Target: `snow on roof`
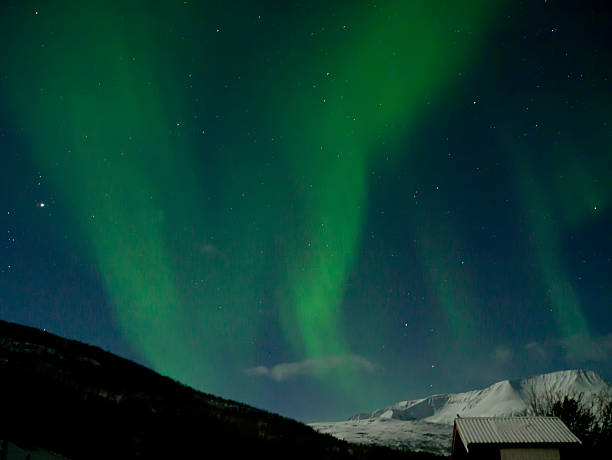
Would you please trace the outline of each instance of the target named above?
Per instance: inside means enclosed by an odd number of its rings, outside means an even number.
[[[523,417],[472,417],[455,419],[455,427],[466,449],[473,444],[553,444],[582,443],[558,417],[525,416]]]

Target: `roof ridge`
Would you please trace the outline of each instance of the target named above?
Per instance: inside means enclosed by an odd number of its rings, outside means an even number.
[[[559,418],[558,416],[540,415],[521,415],[513,416],[510,415],[506,416],[464,416],[458,417],[454,420],[461,419],[504,419],[537,418]]]
[[[470,444],[551,444],[581,443],[580,439],[574,435],[559,417],[549,416],[520,416],[516,417],[468,417],[455,419],[455,428],[468,451]]]

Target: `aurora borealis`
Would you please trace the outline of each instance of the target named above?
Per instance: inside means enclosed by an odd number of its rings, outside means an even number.
[[[0,177],[1,229],[6,237],[0,255],[0,317],[99,345],[201,390],[308,421],[339,418],[395,401],[578,365],[612,376],[612,217],[611,55],[608,10],[598,3],[568,4],[551,0],[525,3],[481,1],[349,2],[7,2],[0,5]]]

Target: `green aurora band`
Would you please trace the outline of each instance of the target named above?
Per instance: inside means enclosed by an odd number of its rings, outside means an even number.
[[[580,301],[569,275],[562,253],[562,243],[564,236],[577,228],[607,205],[610,195],[608,187],[597,179],[597,171],[608,171],[612,165],[609,155],[597,153],[588,157],[577,155],[576,152],[592,150],[591,140],[584,140],[574,146],[565,146],[550,153],[551,158],[563,158],[565,161],[553,163],[555,181],[547,183],[545,179],[536,175],[535,169],[526,158],[525,152],[531,152],[530,146],[522,144],[516,145],[513,157],[517,159],[515,165],[518,191],[527,215],[533,237],[532,246],[555,318],[559,330],[571,354],[572,348],[590,340],[591,332]],[[580,163],[575,158],[581,158]]]
[[[436,8],[430,3],[414,2],[385,6],[377,15],[354,21],[361,26],[346,38],[340,38],[335,49],[325,51],[323,60],[310,64],[306,69],[318,69],[311,78],[315,91],[306,93],[307,99],[294,101],[290,106],[299,108],[288,117],[290,125],[302,127],[304,134],[292,136],[300,143],[290,148],[295,166],[307,179],[303,196],[306,217],[301,240],[306,248],[289,269],[290,300],[282,311],[284,328],[294,348],[307,357],[350,353],[344,339],[341,307],[345,282],[359,249],[364,217],[368,211],[367,184],[372,167],[388,150],[399,138],[412,135],[411,129],[428,99],[434,101],[473,56],[486,32],[488,17],[495,10],[490,2],[474,2],[469,9],[455,5]],[[469,323],[458,318],[456,296],[446,292],[440,298],[455,331],[464,334]],[[470,31],[457,39],[456,28]],[[432,281],[437,287],[440,280],[432,275]],[[433,253],[434,264],[441,260]],[[347,383],[347,387],[355,391],[354,384]]]
[[[372,167],[385,167],[383,159],[412,132],[426,102],[440,103],[459,72],[476,59],[498,5],[488,0],[468,4],[424,1],[381,4],[377,11],[353,8],[346,29],[306,18],[295,19],[298,33],[279,38],[282,61],[260,68],[267,50],[248,50],[256,54],[244,67],[253,66],[252,84],[239,90],[235,111],[237,124],[258,120],[260,132],[278,134],[276,150],[286,168],[266,169],[256,164],[269,148],[253,143],[247,148],[238,141],[204,146],[181,131],[182,113],[213,117],[217,95],[206,84],[214,79],[214,59],[228,59],[214,40],[201,38],[206,8],[187,19],[168,19],[172,27],[186,26],[198,49],[176,51],[164,33],[165,16],[136,5],[121,13],[117,5],[89,3],[87,7],[60,9],[22,18],[29,40],[2,35],[11,48],[4,58],[15,72],[1,83],[2,95],[36,158],[34,167],[41,167],[59,192],[59,201],[69,203],[73,222],[86,241],[93,261],[101,274],[117,320],[131,342],[158,371],[208,391],[231,395],[239,394],[234,372],[258,364],[251,344],[265,334],[268,324],[257,317],[257,304],[266,289],[264,278],[277,280],[278,319],[295,360],[353,353],[342,325],[345,284],[359,252],[364,221],[368,212],[368,181]],[[476,320],[469,319],[473,280],[454,272],[448,260],[454,244],[428,232],[421,260],[451,327],[464,347],[471,347]],[[559,314],[559,327],[565,335],[589,332],[562,269],[543,269]],[[534,219],[541,267],[562,267],[552,225]],[[324,383],[365,400],[368,392],[350,371]],[[256,192],[256,181],[272,183],[288,175],[288,197],[279,197],[276,189]],[[194,167],[206,147],[218,158],[202,180]],[[201,81],[197,98],[189,97],[184,69],[190,68]],[[231,193],[207,200],[216,174],[221,175]],[[244,115],[244,100],[252,100],[251,115]],[[542,195],[539,191],[527,191],[526,201]],[[585,190],[585,202],[592,203],[591,191]],[[582,218],[568,211],[567,221]],[[268,204],[280,200],[275,210]]]

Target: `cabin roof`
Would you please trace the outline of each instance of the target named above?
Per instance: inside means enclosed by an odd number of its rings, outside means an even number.
[[[558,417],[530,416],[522,417],[468,417],[455,419],[455,429],[468,452],[470,445],[479,444],[499,444],[510,445],[514,444],[527,445],[580,444],[581,442]]]

